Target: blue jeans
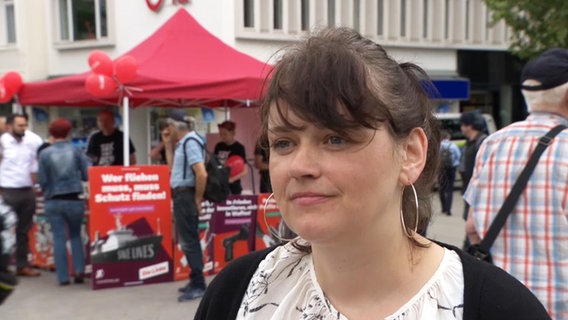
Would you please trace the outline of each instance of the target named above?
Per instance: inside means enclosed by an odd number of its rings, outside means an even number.
[[[67,235],[68,233],[70,242],[73,268],[73,274],[84,274],[85,264],[85,259],[84,248],[81,237],[81,229],[85,213],[85,205],[84,200],[71,200],[51,199],[45,201],[44,208],[45,214],[51,226],[51,230],[53,234],[54,250],[54,259],[57,277],[59,283],[69,281],[69,271],[66,245]]]
[[[185,255],[191,270],[189,279],[191,287],[205,288],[205,279],[203,273],[204,264],[203,263],[203,256],[200,243],[198,227],[199,225],[199,217],[195,203],[194,196],[194,191],[189,190],[173,195],[173,207],[175,223],[178,241]]]

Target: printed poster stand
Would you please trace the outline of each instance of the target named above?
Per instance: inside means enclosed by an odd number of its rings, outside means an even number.
[[[254,195],[231,195],[225,201],[217,203],[206,201],[202,202],[202,214],[199,220],[200,240],[204,261],[204,275],[212,275],[218,273],[228,262],[249,252],[252,251],[254,238],[251,238],[249,230],[257,214],[257,207],[258,196]],[[183,252],[176,241],[174,252],[174,280],[188,280],[190,270]]]
[[[163,165],[152,165],[150,166],[105,166],[89,168],[89,205],[90,209],[89,232],[91,241],[90,246],[90,256],[92,267],[92,279],[93,289],[99,289],[129,286],[171,281],[173,277],[172,258],[172,233],[171,202],[168,167]]]

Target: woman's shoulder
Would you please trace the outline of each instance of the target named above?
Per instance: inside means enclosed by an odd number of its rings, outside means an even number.
[[[206,291],[205,295],[202,299],[194,319],[224,319],[235,318],[243,296],[248,287],[250,281],[259,264],[269,253],[273,251],[276,247],[271,247],[265,249],[253,252],[238,258],[232,261],[224,267],[221,271],[212,281]]]
[[[227,265],[221,272],[231,273],[236,272],[241,272],[246,271],[252,268],[256,269],[259,263],[271,252],[278,247],[270,247],[261,250],[252,252],[236,259]]]

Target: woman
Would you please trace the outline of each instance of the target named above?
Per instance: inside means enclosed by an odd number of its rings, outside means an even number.
[[[454,247],[432,242],[418,234],[425,229],[430,217],[431,188],[436,176],[439,156],[439,131],[421,82],[426,76],[420,68],[410,63],[398,64],[378,45],[348,28],[323,30],[290,48],[275,66],[266,94],[261,114],[270,149],[269,167],[274,195],[286,224],[300,236],[285,245],[253,253],[231,263],[213,280],[202,301],[195,319],[548,319],[546,312],[536,298],[521,284],[498,268],[476,260]]]
[[[248,174],[248,169],[246,163],[246,156],[245,147],[235,139],[236,131],[236,123],[231,121],[225,121],[218,125],[221,141],[217,143],[214,150],[214,154],[218,156],[222,163],[228,166],[231,166],[231,159],[236,158],[235,165],[238,162],[239,169],[235,170],[235,173],[231,172],[229,179],[229,187],[232,195],[240,195],[242,191],[241,178]],[[239,159],[234,157],[240,157]]]
[[[75,283],[83,283],[83,277],[85,266],[84,248],[81,237],[81,228],[85,213],[85,203],[81,196],[83,192],[83,186],[82,181],[87,181],[87,159],[81,151],[73,146],[67,139],[71,130],[71,124],[66,118],[59,118],[51,123],[48,130],[53,139],[53,144],[42,151],[39,156],[39,168],[38,179],[44,195],[44,210],[53,233],[54,251],[54,258],[58,284],[63,285],[70,285],[70,275],[67,256],[66,243],[68,233],[71,246],[73,273]]]

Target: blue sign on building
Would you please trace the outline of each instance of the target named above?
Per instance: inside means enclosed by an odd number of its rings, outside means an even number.
[[[423,84],[424,89],[427,91],[429,98],[433,99],[454,100],[468,100],[470,95],[470,83],[468,79],[462,78],[457,78],[453,79],[433,79],[432,82],[433,87],[424,83]]]

